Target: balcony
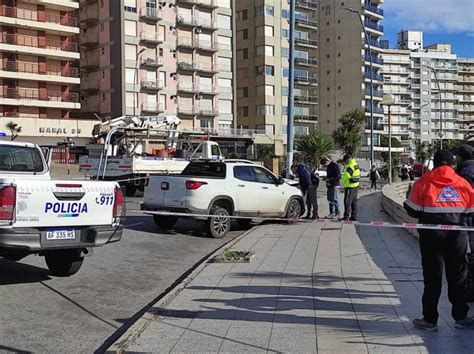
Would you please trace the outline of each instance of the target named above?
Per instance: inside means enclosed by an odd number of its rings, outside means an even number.
[[[317,1],[315,0],[296,0],[296,4],[295,2],[296,7],[299,7],[307,9],[317,9],[318,7]]]
[[[374,72],[371,76],[370,72],[366,72],[364,75],[365,79],[370,80],[372,78],[373,81],[384,81],[383,76],[375,73]]]
[[[376,114],[384,114],[384,112],[383,108],[379,107],[373,107],[373,113]],[[370,106],[366,106],[365,108],[365,112],[370,114],[370,110],[371,108]]]
[[[199,87],[197,84],[190,83],[178,82],[177,86],[177,90],[178,92],[189,93],[198,93],[200,92]]]
[[[202,18],[198,18],[198,25],[202,28],[212,30],[217,30],[218,28],[216,21],[211,20],[213,19]]]
[[[211,41],[199,40],[195,40],[198,42],[197,45],[198,50],[210,52],[217,52],[218,50],[218,46],[217,42]]]
[[[78,27],[78,21],[77,17],[71,16],[70,14],[60,15],[23,9],[15,7],[5,6],[0,6],[0,16],[43,23],[55,24],[63,26],[74,27]]]
[[[310,123],[316,124],[318,121],[318,115],[309,113],[310,114],[295,114],[294,117],[295,121],[299,122]]]
[[[164,111],[164,105],[161,103],[155,103],[145,102],[141,104],[141,110],[142,112],[151,113],[163,113]]]
[[[179,62],[178,63],[178,70],[183,72],[184,71],[191,72],[198,71],[199,67],[199,64],[194,62],[191,62],[181,61]]]
[[[142,57],[140,62],[141,66],[151,68],[158,68],[162,66],[163,66],[163,58],[158,56],[156,57]]]
[[[56,66],[47,65],[41,66],[37,63],[24,62],[18,61],[9,61],[4,63],[2,70],[12,72],[32,74],[48,75],[75,78],[79,78],[79,70],[76,68]]]
[[[29,47],[39,48],[51,50],[56,50],[70,52],[78,52],[78,44],[74,42],[67,40],[64,41],[48,39],[43,37],[31,36],[24,35],[18,34],[5,34],[0,36],[0,43],[4,44],[20,46]]]
[[[377,90],[373,90],[373,96],[375,97],[379,97],[379,98],[383,97],[384,92]],[[365,96],[369,96],[370,97],[371,95],[370,88],[366,88],[364,91]]]
[[[145,44],[156,45],[163,43],[163,41],[160,37],[158,33],[148,33],[144,31],[141,31],[139,37],[141,42]]]
[[[157,22],[161,20],[162,18],[162,11],[158,9],[151,7],[144,7],[140,9],[140,18],[143,20],[153,22]]]
[[[318,44],[317,40],[314,40],[302,38],[295,38],[295,45],[300,46],[315,48],[317,48]]]
[[[382,25],[378,25],[378,24],[372,21],[366,20],[364,23],[366,28],[374,30],[378,32],[382,32],[383,34],[384,29]]]
[[[198,115],[203,116],[211,117],[218,116],[219,114],[218,110],[214,108],[210,107],[206,108],[201,108],[203,107],[199,108],[199,112]]]
[[[313,85],[311,86],[317,85],[317,79],[312,77],[308,77],[296,76],[294,79],[294,83],[298,85]]]
[[[93,34],[92,32],[92,34],[85,36],[84,35],[81,39],[81,45],[89,49],[92,49],[98,47],[99,43],[99,38],[98,34]]]
[[[193,17],[188,15],[180,14],[178,13],[176,17],[176,21],[177,25],[184,26],[196,27],[199,26],[198,19],[197,17]]]
[[[6,88],[1,91],[1,98],[18,100],[14,105],[25,105],[23,101],[44,101],[55,102],[51,106],[54,108],[57,102],[78,103],[79,101],[79,95],[76,93],[66,93],[50,91],[45,90],[41,91],[37,89],[15,88]],[[38,106],[41,104],[33,104],[32,105]]]
[[[198,70],[199,72],[208,73],[215,73],[219,72],[219,69],[217,65],[216,64],[208,63],[201,63],[196,65],[198,65]],[[231,71],[230,67],[229,70],[223,70],[226,71]]]
[[[375,64],[382,65],[384,64],[384,60],[383,59],[378,57],[374,55],[372,55],[372,63]],[[365,61],[370,63],[371,61],[370,55],[367,53],[364,58],[365,58]]]
[[[216,88],[216,86],[212,85],[201,84],[197,85],[197,88],[200,93],[208,95],[218,95],[219,93]]]
[[[97,72],[93,72],[95,73],[88,74],[91,75],[86,78],[82,78],[80,86],[82,92],[87,92],[85,93],[92,94],[97,93],[100,89],[99,77]]]
[[[81,58],[81,69],[88,70],[94,70],[98,68],[99,66],[99,60],[98,53],[89,53],[87,57],[85,57]]]
[[[384,13],[384,11],[380,8],[371,4],[370,4],[366,2],[364,5],[364,10],[367,12],[371,12],[375,14],[379,15],[383,17]]]
[[[295,95],[294,98],[295,103],[304,104],[318,104],[318,98],[317,96],[305,95]]]
[[[177,47],[180,48],[185,48],[194,49],[198,47],[199,45],[200,44],[196,42],[198,41],[193,41],[193,39],[188,37],[178,37],[177,42]]]
[[[298,26],[313,29],[317,29],[318,25],[318,22],[304,19],[296,19],[295,21],[295,25]]]
[[[299,58],[295,58],[295,63],[296,65],[305,66],[317,66],[318,61],[317,60],[317,59]]]
[[[198,6],[214,9],[218,8],[219,7],[218,2],[217,0],[176,0],[180,3],[197,5]]]
[[[162,89],[163,89],[164,85],[163,81],[159,80],[149,80],[143,79],[140,84],[141,89],[144,91],[152,91],[156,92]]]
[[[184,116],[194,116],[198,114],[200,112],[198,107],[191,106],[191,107],[178,104],[178,114]]]

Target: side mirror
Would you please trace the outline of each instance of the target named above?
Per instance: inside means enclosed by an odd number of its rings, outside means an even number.
[[[277,184],[280,185],[284,184],[285,182],[284,178],[280,177],[279,177],[277,181]]]

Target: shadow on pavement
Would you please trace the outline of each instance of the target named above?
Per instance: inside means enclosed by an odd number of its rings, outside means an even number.
[[[13,262],[2,259],[0,259],[0,285],[24,284],[29,283],[36,283],[48,280],[50,280],[49,274],[49,270],[45,268],[41,268],[21,263],[22,262]]]

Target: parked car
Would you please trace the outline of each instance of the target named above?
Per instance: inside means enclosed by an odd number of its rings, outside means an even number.
[[[242,225],[249,225],[252,217],[275,217],[298,218],[304,213],[304,203],[300,189],[294,186],[295,181],[279,178],[267,169],[247,161],[231,160],[229,161],[199,161],[191,162],[180,175],[154,176],[150,177],[145,188],[144,201],[140,209],[147,211],[163,211],[193,214],[193,218],[205,223],[207,233],[214,238],[224,237],[230,229],[230,222],[229,215],[246,217],[236,221]],[[180,217],[154,214],[153,219],[160,228],[167,229],[173,227]],[[212,217],[204,216],[198,215],[212,215]]]
[[[320,167],[318,168],[314,171],[314,173],[317,177],[322,179],[327,177],[327,172],[325,168]]]
[[[369,173],[370,175],[369,171],[365,170],[367,169],[362,168],[360,169],[361,177],[364,178],[369,177]]]

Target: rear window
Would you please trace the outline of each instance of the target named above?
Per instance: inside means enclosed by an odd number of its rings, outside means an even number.
[[[40,151],[35,148],[26,147],[18,146],[14,146],[0,145],[0,171],[21,172],[42,172],[44,168],[42,159]]]
[[[226,164],[219,162],[190,162],[180,175],[186,176],[203,177],[226,178]]]

